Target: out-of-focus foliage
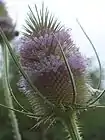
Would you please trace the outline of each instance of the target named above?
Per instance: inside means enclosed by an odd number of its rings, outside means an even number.
[[[90,72],[88,73],[90,73],[91,85],[93,88],[97,88],[97,87],[99,80],[100,77],[99,74],[100,76],[99,72],[99,68],[98,67],[94,68],[92,68],[94,67],[90,68]],[[104,88],[105,82],[105,68],[102,67],[101,72],[101,82],[100,89],[104,89],[105,87]],[[103,105],[105,105],[105,93],[99,100],[99,102]],[[91,60],[90,65],[90,67],[93,65],[94,61],[93,62],[91,58],[90,62]]]
[[[95,88],[97,87],[99,79],[99,69],[97,68],[90,71],[90,77],[92,80],[92,87]],[[103,68],[101,74],[102,72],[101,82],[100,89],[104,88],[102,87],[103,85],[102,81],[104,80],[104,69]]]
[[[20,132],[22,136],[22,140],[42,140],[46,139],[47,140],[65,140],[65,138],[66,134],[63,132],[61,124],[59,122],[55,125],[53,129],[49,129],[47,134],[45,135],[44,136],[44,132],[46,129],[43,125],[42,127],[30,130],[30,129],[35,123],[35,119],[33,119],[29,118],[24,115],[17,113],[16,113],[19,124],[19,126]],[[104,134],[105,126],[105,109],[95,109],[93,110],[85,111],[80,114],[80,118],[81,118],[80,122],[81,122],[82,129],[84,136],[84,140],[105,140],[105,132]],[[26,97],[25,97],[23,93],[20,93],[17,86],[17,82],[19,78],[19,74],[17,69],[15,65],[11,59],[10,60],[10,70],[11,76],[10,74],[11,80],[11,85],[13,89],[15,95],[19,101],[25,108],[30,109],[31,109]],[[14,139],[12,137],[11,127],[9,123],[9,119],[7,117],[7,113],[8,113],[7,109],[6,109],[0,107],[0,140],[10,140]],[[0,79],[0,103],[4,103],[3,91],[1,81]],[[97,76],[97,72],[93,71],[94,72],[89,74],[93,75],[91,74],[95,75],[92,78],[93,84],[95,87]],[[15,102],[14,103],[15,108],[20,109]],[[105,101],[104,99],[103,104]]]

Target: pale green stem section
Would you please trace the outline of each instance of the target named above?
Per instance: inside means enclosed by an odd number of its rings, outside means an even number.
[[[6,106],[10,107],[9,108],[13,108],[12,98],[8,87],[9,86],[8,79],[8,74],[9,70],[8,72],[9,67],[8,58],[9,60],[8,55],[8,51],[5,45],[4,46],[2,42],[1,46],[2,45],[3,60],[3,70],[2,74],[3,82],[4,91],[5,101]],[[8,109],[8,113],[12,127],[12,131],[14,135],[14,139],[19,140],[21,140],[21,136],[19,132],[18,124],[15,114],[13,110],[10,110]]]
[[[71,115],[70,113],[70,116],[67,115],[64,121],[70,136],[70,140],[82,140],[82,137],[80,135],[79,126],[78,128],[77,121],[76,114],[74,111]]]
[[[87,34],[84,29],[80,23],[78,19],[76,19],[77,22],[84,34],[90,43],[95,53],[96,57],[98,61],[99,67],[99,77],[100,75],[99,80],[97,87],[97,89],[100,89],[101,81],[102,76],[101,71],[102,73],[102,69],[101,66],[102,68],[99,56],[95,48],[95,47],[90,38]]]

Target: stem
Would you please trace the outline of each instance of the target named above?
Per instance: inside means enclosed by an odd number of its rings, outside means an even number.
[[[76,112],[71,112],[73,113],[69,116],[68,117],[68,113],[65,120],[64,121],[65,123],[70,136],[71,140],[82,140],[82,137],[80,135],[79,128],[77,124],[77,121]]]
[[[86,32],[80,23],[78,19],[76,19],[77,22],[84,34],[90,43],[95,53],[96,57],[98,61],[99,67],[99,81],[96,89],[100,89],[101,81],[102,76],[101,71],[102,73],[102,68],[99,56],[95,48],[95,47],[90,38],[87,34]]]
[[[6,51],[8,51],[5,45],[3,43],[1,44],[2,46],[3,60],[3,77],[2,75],[3,79],[4,93],[5,98],[5,102],[8,107],[13,108],[12,97],[11,99],[11,94],[8,87],[9,83],[8,82],[8,71],[9,67],[8,58],[9,60],[8,56],[8,52]],[[18,124],[15,114],[13,110],[8,110],[9,117],[11,122],[12,128],[14,134],[14,138],[17,140],[21,140],[21,136],[19,132]]]
[[[70,66],[66,58],[65,54],[63,50],[60,42],[54,34],[53,34],[56,39],[57,40],[60,47],[61,52],[65,62],[68,72],[71,83],[73,92],[73,97],[72,104],[74,105],[76,102],[76,97],[77,93],[76,89],[76,85],[72,71]]]

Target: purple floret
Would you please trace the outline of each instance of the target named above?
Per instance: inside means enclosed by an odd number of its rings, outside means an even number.
[[[22,38],[22,42],[20,48],[21,62],[23,66],[27,67],[31,67],[31,69],[38,69],[39,66],[41,70],[42,69],[51,63],[53,69],[53,66],[51,62],[51,60],[53,63],[54,60],[52,61],[52,58],[55,58],[56,61],[59,57],[59,63],[63,63],[63,60],[61,58],[62,55],[59,47],[58,40],[62,46],[66,56],[67,56],[68,61],[72,69],[77,69],[82,72],[83,71],[85,71],[86,65],[86,61],[81,55],[78,49],[73,43],[70,37],[70,36],[67,31],[62,30],[62,31],[55,33],[55,35],[52,34],[52,33],[48,35],[49,34],[45,34],[45,36],[42,36],[38,38],[37,37],[31,38]],[[56,35],[56,39],[55,37]],[[58,65],[58,62],[57,63]],[[57,68],[57,65],[56,66]]]
[[[30,37],[25,37],[21,38],[21,44],[19,49],[20,53],[20,60],[23,67],[25,71],[26,71],[33,83],[43,95],[48,96],[49,100],[52,100],[55,102],[55,97],[56,99],[58,96],[60,100],[60,98],[64,98],[64,102],[68,103],[71,102],[72,98],[70,100],[71,95],[73,94],[72,91],[71,81],[69,79],[68,71],[61,52],[58,41],[59,41],[62,47],[73,74],[74,76],[75,82],[78,78],[83,80],[84,75],[86,71],[87,64],[87,60],[83,57],[79,51],[79,50],[73,43],[71,36],[67,30],[63,30],[61,31],[56,32],[53,34],[52,32],[39,37],[35,37],[30,35]],[[51,94],[52,95],[54,96],[52,98]],[[51,99],[50,98],[49,96],[51,96]],[[26,84],[25,87],[27,87]],[[56,101],[56,102],[60,102],[58,101]]]

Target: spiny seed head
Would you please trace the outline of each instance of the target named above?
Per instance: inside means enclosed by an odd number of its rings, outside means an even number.
[[[22,38],[20,40],[19,52],[20,54],[20,61],[21,65],[26,73],[27,73],[32,83],[47,100],[51,103],[56,105],[59,106],[62,104],[66,106],[71,105],[73,101],[73,94],[74,94],[73,90],[72,81],[70,80],[70,76],[60,47],[62,47],[64,53],[69,66],[70,66],[72,73],[74,77],[74,81],[76,86],[76,103],[82,105],[86,103],[88,99],[90,99],[89,91],[87,87],[87,70],[86,72],[87,66],[87,60],[80,52],[78,47],[74,44],[72,39],[70,30],[68,30],[64,28],[60,28],[60,26],[54,18],[53,18],[49,15],[49,11],[48,11],[44,13],[44,8],[42,5],[42,11],[38,12],[36,5],[35,6],[35,7],[37,15],[36,17],[30,8],[30,10],[29,19],[26,20],[28,27],[26,28],[26,32]],[[48,110],[49,106],[45,104],[45,103],[36,92],[33,92],[28,83],[22,76],[18,84],[28,98],[32,106],[35,113],[40,115],[42,111],[43,112],[42,114],[49,111]]]
[[[62,30],[57,32],[56,33],[55,31],[54,36],[52,32],[39,37],[30,36],[29,38],[25,37],[21,38],[20,53],[20,60],[23,67],[26,72],[32,81],[32,82],[45,97],[49,100],[55,104],[59,104],[61,102],[64,104],[71,104],[73,96],[72,86],[67,69],[66,65],[62,56],[58,41],[59,39],[60,44],[61,44],[67,60],[71,68],[74,78],[76,84],[77,92],[76,102],[79,104],[81,103],[85,103],[87,101],[88,93],[86,85],[86,72],[87,62],[86,58],[83,57],[79,51],[79,49],[74,45],[68,30]],[[25,81],[22,84],[25,89],[28,90],[27,87],[29,88],[29,87]]]

